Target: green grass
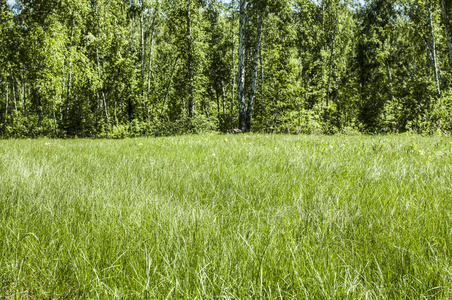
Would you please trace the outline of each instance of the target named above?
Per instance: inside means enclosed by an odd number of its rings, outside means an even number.
[[[114,140],[0,140],[0,298],[29,299],[41,298],[242,299],[251,298],[280,299],[359,299],[419,299],[452,297],[452,139],[448,137],[395,136],[371,137],[253,135],[210,135]]]

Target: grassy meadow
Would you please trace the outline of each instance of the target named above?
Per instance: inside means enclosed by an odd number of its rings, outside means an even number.
[[[452,299],[452,137],[392,136],[362,136],[228,135],[206,134],[198,136],[112,140],[0,140],[0,299],[93,299],[365,299]]]

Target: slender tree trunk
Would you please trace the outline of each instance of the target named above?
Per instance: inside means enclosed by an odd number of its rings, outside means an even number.
[[[115,120],[113,121],[115,121],[115,125],[118,125],[117,112],[117,103],[115,100],[114,105],[114,116]]]
[[[67,89],[66,102],[65,115],[65,119],[66,123],[68,121],[69,113],[69,105],[71,101],[70,93],[71,91],[71,84],[72,72],[72,68],[71,66],[72,62],[70,62],[68,77],[67,82]]]
[[[329,106],[330,93],[331,77],[331,71],[330,69],[328,76],[327,86],[326,101],[326,107],[328,110]]]
[[[433,65],[433,56],[431,52],[431,47],[428,41],[423,37],[421,37],[421,38],[424,43],[426,50],[426,65],[429,67]]]
[[[235,67],[235,54],[234,56],[235,50],[235,35],[234,31],[235,15],[235,1],[231,0],[231,11],[232,15],[231,30],[231,35],[232,45],[231,49],[232,61],[232,74],[231,93],[230,114],[230,119],[232,122],[233,118],[234,113],[235,97],[235,82],[236,78]],[[231,131],[232,129],[233,125],[231,121],[230,127],[231,125]]]
[[[441,95],[440,83],[439,76],[439,72],[437,64],[436,51],[435,36],[434,38],[433,24],[431,12],[429,2],[429,0],[427,0],[427,5],[426,9],[428,14],[431,38],[431,48],[433,63],[433,68],[436,85],[437,93],[439,98]]]
[[[9,103],[8,94],[8,83],[6,79],[6,84],[5,86],[6,92],[5,113],[5,120],[8,114],[8,101]]]
[[[62,105],[57,106],[59,107],[60,117],[60,121],[62,121],[64,117],[62,113]],[[62,79],[61,82],[61,91],[64,91],[65,89],[65,79]],[[60,104],[62,100],[62,94],[60,94]]]
[[[133,53],[135,50],[135,15],[133,15],[132,18],[132,30],[129,43],[130,43],[130,47],[131,47]]]
[[[260,74],[260,86],[259,84],[260,90],[260,96],[263,102],[264,96],[264,76],[263,61],[262,52],[262,48],[261,46],[259,56]],[[264,115],[267,107],[263,107]],[[266,126],[268,123],[268,121],[266,121]],[[264,119],[263,117],[262,121],[263,123],[263,119]]]
[[[149,97],[151,87],[151,83],[152,63],[152,59],[153,47],[154,35],[155,27],[156,11],[157,7],[155,7],[152,21],[151,28],[150,47],[149,61],[148,70],[148,74],[147,91]]]
[[[15,91],[15,87],[14,80],[12,82],[12,94],[14,106],[14,110],[17,111],[17,103]]]
[[[441,0],[441,7],[443,20],[446,38],[447,38],[449,53],[449,63],[451,69],[452,67],[452,41],[449,30],[449,20],[448,20],[446,11],[445,2],[444,0]]]
[[[254,53],[252,69],[252,82],[246,115],[246,132],[250,132],[252,111],[255,93],[256,87],[258,68],[258,61],[261,43],[262,31],[263,20],[264,14],[264,9],[262,8],[260,12],[259,17],[257,31],[257,35]]]
[[[27,91],[26,89],[27,93],[28,97],[30,94],[30,90],[31,88],[29,84],[27,87]],[[28,112],[28,106],[27,108],[27,114]],[[31,98],[30,101],[32,100]]]
[[[15,92],[15,87],[13,70],[11,67],[11,87],[12,95],[14,106],[15,111],[17,111],[17,104]]]
[[[140,42],[141,52],[140,56],[141,62],[141,80],[142,100],[142,115],[143,121],[146,121],[146,108],[145,99],[144,72],[145,72],[144,67],[144,40],[143,21],[143,17],[141,13],[140,18],[140,27],[141,35]]]
[[[260,80],[261,84],[260,85],[260,89],[261,97],[263,97],[263,89],[264,83],[263,85],[264,76],[263,63],[262,52],[262,48],[261,46],[259,55],[260,73]]]
[[[100,87],[102,98],[104,108],[105,116],[108,123],[109,121],[108,109],[104,91],[103,89],[103,85],[101,76],[100,67],[100,63],[98,51],[97,46],[96,49],[96,58],[97,62],[98,74],[100,82]]]
[[[169,78],[167,87],[162,108],[160,115],[160,118],[163,114],[164,110],[167,100],[167,96],[168,97],[171,84],[173,75],[177,65],[178,60],[180,56],[178,55],[175,60],[171,71],[170,78]]]
[[[384,63],[386,64],[387,75],[389,84],[390,91],[390,95],[391,101],[392,102],[394,98],[394,91],[392,75],[389,64],[388,62]]]
[[[220,119],[220,99],[218,87],[216,90],[215,88],[215,93],[217,105],[217,118]],[[204,103],[203,106],[204,108]]]
[[[223,106],[222,104],[223,112],[223,117],[226,117],[226,98],[224,85],[224,81],[222,79],[221,82],[222,96]]]
[[[58,135],[57,129],[57,125],[55,111],[54,102],[52,105],[52,112],[53,116],[54,126],[55,137],[59,136]]]
[[[298,114],[298,125],[300,126],[301,124],[301,111],[300,106],[297,100],[296,101],[296,97],[294,93],[291,94],[293,94],[295,107],[297,108]],[[297,129],[297,134],[301,133],[300,132],[300,128],[299,126]]]
[[[191,28],[191,0],[188,0],[187,9],[187,29],[188,51],[188,73],[189,79],[188,77],[189,89],[189,94],[188,111],[188,115],[190,118],[193,117],[194,109],[194,101],[193,78],[193,56]]]
[[[341,112],[342,107],[341,104],[341,91],[338,82],[337,74],[336,74],[333,76],[335,84],[336,92],[337,102],[336,100],[337,106],[336,111],[339,112]]]
[[[69,107],[71,100],[71,91],[72,71],[72,57],[71,52],[73,45],[74,24],[74,21],[72,21],[71,33],[70,44],[71,44],[69,54],[69,71],[67,81],[67,86],[66,105],[65,120],[66,124],[68,122],[69,114]]]
[[[239,128],[245,133],[247,128],[246,119],[245,94],[245,33],[246,11],[246,0],[240,0],[240,5],[239,28],[239,35],[238,58],[238,90],[239,112]]]
[[[102,110],[102,102],[100,98],[99,91],[98,87],[97,89],[96,87],[96,91],[97,105],[97,109],[100,110],[98,109]],[[102,116],[103,115],[103,111],[101,111]]]
[[[333,66],[335,54],[334,48],[335,44],[335,37],[333,37],[330,48],[330,56],[329,69],[327,85],[326,104],[327,110],[329,107],[330,93],[331,85],[331,81],[333,70]]]
[[[24,117],[27,117],[27,113],[26,96],[26,68],[24,65],[23,70],[23,109]]]
[[[38,122],[38,126],[36,127],[40,128],[42,124],[43,116],[43,109],[42,105],[41,96],[38,96],[38,101],[37,105],[38,104],[37,110]]]
[[[262,52],[262,48],[260,48],[259,58],[260,64],[260,69],[261,77],[260,75],[261,83],[262,83],[264,78],[263,63]],[[263,84],[261,84],[261,89],[263,86]]]

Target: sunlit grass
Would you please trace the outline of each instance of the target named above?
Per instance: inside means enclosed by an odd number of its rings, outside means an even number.
[[[452,139],[447,137],[396,136],[376,137],[346,137],[263,135],[209,135],[160,138],[113,140],[0,140],[0,298],[140,298],[157,299],[263,298],[274,299],[387,298],[391,299],[452,298]]]

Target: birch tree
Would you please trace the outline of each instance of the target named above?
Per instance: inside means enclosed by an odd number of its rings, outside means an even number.
[[[250,131],[253,106],[254,99],[256,88],[257,77],[258,65],[258,60],[260,51],[262,36],[262,29],[264,18],[264,12],[265,8],[263,5],[260,9],[257,27],[257,35],[254,50],[253,60],[252,67],[252,79],[251,86],[248,103],[246,114],[246,132]]]
[[[441,2],[441,11],[444,29],[444,31],[446,38],[448,46],[449,54],[448,52],[449,64],[450,68],[452,68],[452,41],[449,24],[450,26],[450,17],[448,13],[448,7],[446,7],[446,1],[444,0],[440,0]],[[451,6],[450,3],[449,1],[449,6]]]
[[[436,50],[436,39],[434,33],[433,23],[431,10],[430,7],[430,1],[426,0],[426,10],[428,18],[429,23],[430,35],[430,40],[431,44],[430,45],[430,49],[432,57],[432,65],[436,86],[436,91],[439,98],[441,95],[439,72],[437,59]]]
[[[238,57],[238,95],[239,117],[239,127],[243,132],[247,132],[246,112],[245,99],[245,32],[246,12],[247,0],[240,0],[239,5],[239,34]]]

